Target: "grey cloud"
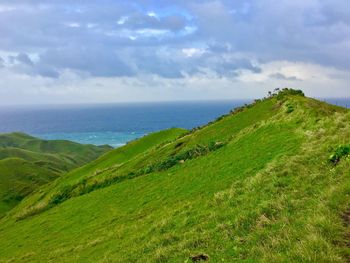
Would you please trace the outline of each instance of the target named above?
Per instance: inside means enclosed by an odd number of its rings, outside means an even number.
[[[138,69],[137,71],[146,72],[158,75],[165,78],[181,78],[185,75],[189,75],[192,76],[198,74],[205,74],[208,70],[216,74],[221,77],[237,77],[240,73],[241,70],[248,70],[255,73],[261,73],[261,68],[253,63],[251,60],[243,58],[233,58],[229,56],[229,52],[217,54],[208,50],[199,56],[185,57],[180,57],[175,50],[164,51],[160,53],[148,48],[149,49],[136,50],[133,55],[135,64]]]
[[[170,78],[182,78],[184,73],[193,74],[201,72],[203,68],[211,70],[222,76],[233,76],[235,72],[244,69],[258,73],[262,70],[249,60],[254,57],[256,61],[268,62],[276,60],[303,61],[341,68],[350,68],[350,53],[348,44],[350,40],[350,5],[348,0],[291,1],[287,0],[246,1],[242,0],[235,1],[223,0],[211,1],[197,0],[193,1],[175,0],[158,1],[144,0],[132,4],[128,1],[85,1],[13,0],[5,0],[1,2],[15,8],[10,11],[0,13],[0,49],[21,54],[13,60],[33,68],[32,72],[28,67],[25,72],[47,76],[57,77],[61,71],[67,69],[85,72],[94,76],[133,76],[139,73],[148,73]],[[130,33],[144,28],[154,30],[166,30],[172,33],[170,37],[134,36]],[[200,57],[185,58],[181,57],[181,49],[195,47],[196,45],[207,46],[207,52]],[[249,54],[246,59],[229,59],[230,54]],[[33,62],[27,54],[33,53],[39,55],[39,61]],[[182,32],[192,26],[198,29],[186,35]],[[164,51],[170,53],[169,58],[158,55],[157,51]],[[150,11],[154,11],[158,17],[146,15]],[[123,23],[116,23],[123,17],[128,17]],[[146,48],[148,53],[143,53]]]
[[[220,76],[235,77],[239,75],[238,71],[243,70],[248,70],[255,73],[261,73],[261,68],[253,64],[251,60],[244,58],[233,58],[229,56],[231,54],[227,53],[222,53],[218,54],[214,52],[206,52],[205,54],[192,62],[193,67],[192,72],[195,72],[196,65],[201,68],[205,68],[210,69],[215,72]]]
[[[38,63],[34,63],[26,53],[19,53],[18,55],[14,56],[8,56],[8,60],[7,60],[9,64],[7,67],[14,72],[33,76],[39,75],[41,76],[53,78],[58,78],[60,73],[56,70],[50,65],[44,65],[39,61]]]
[[[116,52],[109,50],[104,50],[103,47],[88,48],[82,47],[70,47],[68,48],[54,49],[48,50],[40,56],[39,64],[44,68],[45,67],[52,68],[60,70],[65,69],[69,69],[88,72],[90,74],[94,76],[101,76],[105,77],[116,76],[131,76],[135,74],[130,67],[120,59]]]
[[[59,78],[60,74],[59,71],[50,66],[46,65],[44,65],[40,64],[36,66],[32,73],[32,74],[50,78]]]
[[[295,81],[300,81],[302,80],[296,77],[297,76],[292,76],[288,77],[281,73],[276,73],[274,74],[270,74],[269,77],[272,78],[280,80]]]
[[[350,6],[350,2],[346,0],[321,0],[320,2],[321,4],[320,9],[321,17],[320,22],[324,24],[333,24],[341,22],[342,23],[350,24],[350,18],[349,14]]]
[[[249,70],[255,73],[260,73],[262,69],[257,66],[253,65],[251,61],[247,59],[237,59],[227,62],[223,63],[223,67],[226,69],[232,70],[243,69]]]
[[[350,18],[350,8],[346,8],[349,4],[342,1],[289,1],[285,0],[281,1],[268,0],[266,1],[251,1],[248,9],[244,12],[232,12],[240,9],[244,1],[209,2],[202,4],[193,5],[192,10],[198,18],[200,25],[198,35],[204,39],[210,37],[220,43],[229,42],[232,47],[232,52],[247,52],[265,61],[282,60],[305,61],[350,68],[349,52],[344,48],[335,49],[331,47],[350,40],[350,27],[346,26],[346,18]],[[326,21],[323,23],[310,23],[311,19]],[[331,23],[332,17],[338,17],[339,21]],[[342,55],[347,57],[342,60]],[[330,62],[331,58],[335,60]]]
[[[182,61],[176,59],[176,55],[173,54],[174,50],[163,50],[163,52],[160,52],[156,49],[148,47],[144,48],[138,48],[132,49],[129,60],[131,60],[133,64],[132,66],[135,70],[137,72],[145,74],[151,74],[160,76],[164,78],[169,78],[171,79],[176,78],[182,78],[184,77],[181,71],[183,68]]]
[[[214,68],[217,73],[221,76],[238,76],[240,70],[248,70],[255,73],[260,73],[262,69],[258,67],[253,65],[249,60],[245,59],[237,59],[239,60],[224,61],[220,63],[217,64]]]
[[[139,71],[154,74],[160,76],[164,78],[182,78],[184,77],[180,70],[181,70],[181,67],[177,64],[171,61],[166,61],[158,60],[158,63],[155,63],[154,58],[151,58],[154,60],[149,61],[143,60],[139,60],[138,63]]]
[[[230,52],[231,48],[231,45],[228,43],[212,42],[208,44],[208,48],[211,52],[216,53],[225,53]]]
[[[34,63],[33,62],[26,53],[20,53],[16,56],[11,56],[9,57],[12,62],[15,62],[22,63],[29,66],[34,66]]]
[[[183,16],[179,16],[171,15],[163,17],[150,16],[150,15],[138,12],[125,17],[120,18],[125,20],[121,23],[120,23],[119,27],[134,29],[142,29],[147,28],[158,29],[162,29],[174,31],[178,31],[182,29],[186,26],[187,22]]]

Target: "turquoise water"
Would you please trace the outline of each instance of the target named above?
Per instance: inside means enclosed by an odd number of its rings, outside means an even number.
[[[32,134],[35,136],[44,139],[51,140],[55,140],[60,139],[73,141],[84,144],[90,144],[99,145],[108,144],[113,147],[119,147],[123,145],[127,142],[141,137],[147,134],[146,133],[134,132],[81,132],[83,133],[76,132],[71,133],[58,133],[36,134]]]

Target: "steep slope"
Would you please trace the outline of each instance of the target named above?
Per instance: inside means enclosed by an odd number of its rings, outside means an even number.
[[[210,258],[210,262],[287,262],[345,262],[349,253],[347,246],[349,227],[341,215],[349,208],[350,178],[350,160],[346,151],[338,151],[341,147],[345,149],[350,142],[350,111],[284,91],[278,95],[237,110],[204,127],[183,135],[178,139],[152,147],[121,162],[114,161],[100,169],[97,165],[88,169],[92,174],[81,173],[70,180],[63,177],[51,185],[41,189],[39,194],[27,198],[8,216],[0,221],[0,260],[12,260],[16,262],[26,262],[58,260],[64,262],[190,262],[190,256],[206,253]]]
[[[91,145],[83,145],[67,141],[51,141],[41,140],[31,136],[21,133],[11,133],[9,134],[0,134],[0,218],[7,211],[16,205],[19,201],[32,192],[39,186],[55,179],[61,174],[71,170],[97,158],[97,157],[111,149],[108,145],[99,147]]]
[[[96,175],[101,173],[101,171],[107,170],[111,167],[117,167],[129,161],[133,158],[137,156],[145,153],[152,148],[174,140],[188,132],[186,130],[178,128],[173,128],[166,130],[153,133],[136,140],[130,142],[125,146],[112,150],[86,165],[72,171],[66,174],[51,184],[47,185],[39,192],[35,193],[24,201],[19,207],[21,214],[19,217],[25,217],[30,214],[37,213],[38,211],[47,209],[50,206],[43,206],[42,203],[45,198],[43,197],[50,197],[52,192],[54,195],[60,189],[70,184],[78,184],[92,177],[96,178]],[[33,205],[37,202],[39,202],[37,206]],[[27,209],[28,205],[30,209]]]
[[[58,173],[52,171],[34,164],[23,159],[17,158],[7,158],[0,161],[1,180],[0,183],[0,213],[6,212],[16,205],[19,201],[32,192],[41,185],[49,182],[58,177]]]

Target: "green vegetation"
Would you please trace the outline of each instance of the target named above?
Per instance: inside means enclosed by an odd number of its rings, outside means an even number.
[[[106,154],[86,165],[62,176],[27,197],[0,221],[0,261],[23,262],[192,262],[191,258],[208,258],[213,262],[346,262],[349,258],[350,164],[348,148],[350,135],[350,114],[349,110],[304,97],[301,92],[285,89],[244,107],[239,108],[209,124],[189,132],[179,129],[172,129],[149,135]],[[331,154],[336,154],[336,166],[332,160]],[[294,109],[288,112],[289,104]]]
[[[329,159],[332,163],[336,164],[340,161],[342,157],[345,157],[349,155],[350,153],[350,145],[339,145],[334,152],[329,158]]]
[[[47,185],[45,191],[41,191],[34,194],[27,200],[20,205],[24,205],[31,204],[16,215],[16,219],[22,219],[35,214],[39,213],[72,197],[84,194],[100,188],[108,186],[116,182],[133,177],[132,173],[121,176],[102,176],[109,172],[117,170],[124,164],[127,164],[129,160],[144,154],[153,147],[159,147],[185,134],[187,130],[174,128],[151,134],[137,140],[131,142],[124,146],[109,152],[96,160],[61,177],[51,185]]]
[[[49,182],[55,179],[62,174],[97,158],[97,157],[111,149],[108,145],[99,147],[90,145],[83,145],[67,141],[46,141],[21,133],[11,133],[9,134],[0,134],[0,218],[6,212],[20,202],[23,198],[31,193],[40,186]]]

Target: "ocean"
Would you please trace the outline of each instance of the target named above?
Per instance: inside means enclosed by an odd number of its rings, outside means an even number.
[[[108,144],[114,147],[118,147],[130,141],[152,132],[173,127],[178,127],[189,129],[203,125],[220,116],[227,113],[234,108],[250,102],[249,100],[233,100],[231,101],[180,102],[148,103],[131,103],[87,105],[34,106],[8,107],[0,106],[0,132],[6,132],[21,131],[43,139],[60,139],[69,140],[85,144],[92,144],[99,145]],[[350,99],[328,99],[329,102],[343,106],[350,106]]]
[[[221,115],[227,113],[232,109],[245,103],[250,103],[246,100],[236,100],[234,101],[179,102],[149,103],[122,103],[118,104],[43,106],[0,107],[0,132],[7,132],[20,131],[45,139],[64,139],[86,144],[92,144],[99,145],[108,144],[114,147],[122,146],[127,142],[143,136],[152,132],[173,127],[179,127],[187,129],[203,125]]]

